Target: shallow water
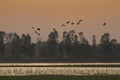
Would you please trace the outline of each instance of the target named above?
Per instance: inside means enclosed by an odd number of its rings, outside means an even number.
[[[61,67],[63,68],[59,67],[9,67],[11,68],[5,67],[1,67],[0,70],[0,75],[3,76],[16,76],[14,75],[18,76],[31,75],[120,75],[120,68],[99,68],[101,67],[94,68],[86,67],[88,68],[80,67],[68,67],[70,68],[66,67]]]
[[[43,65],[49,65],[47,66],[54,65],[52,66],[57,65],[120,65],[120,63],[0,63],[0,66],[20,66],[18,65],[27,66],[31,66],[36,65],[43,66],[41,65],[45,66]]]
[[[114,67],[116,68],[112,67],[12,67],[14,64],[14,66],[25,65],[29,66],[33,65],[31,66],[38,65],[119,65],[120,63],[22,63],[24,64],[20,63],[13,63],[5,64],[7,63],[2,63],[1,65],[0,63],[1,68],[0,66],[0,76],[16,76],[14,75],[18,76],[35,75],[120,75],[120,67]],[[8,66],[6,67],[1,67],[3,66]]]

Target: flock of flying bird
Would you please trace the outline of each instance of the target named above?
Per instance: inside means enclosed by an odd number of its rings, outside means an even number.
[[[40,28],[39,27],[35,28],[37,27],[32,27],[32,28],[37,35],[40,36]]]
[[[68,21],[64,24],[60,25],[63,27],[66,27],[68,24],[73,25],[80,25],[81,22],[83,22],[82,18],[81,20],[80,20],[77,22],[72,22]],[[32,28],[37,35],[40,36],[40,28],[38,27],[32,27]],[[103,26],[106,26],[108,24],[105,22],[104,21]],[[57,29],[54,28],[53,30],[55,31]]]
[[[67,20],[66,24],[65,24],[60,25],[64,27],[69,24],[73,25],[76,23],[68,21]],[[79,20],[79,21],[75,24],[80,25],[80,23],[84,20],[80,19],[82,20]]]
[[[81,22],[83,22],[82,18],[81,20],[80,20],[77,22],[76,23],[74,22],[67,21],[66,24],[65,24],[60,25],[64,27],[69,24],[73,25],[78,24],[76,25],[80,25]],[[106,22],[104,22],[103,25],[104,27],[106,24]]]

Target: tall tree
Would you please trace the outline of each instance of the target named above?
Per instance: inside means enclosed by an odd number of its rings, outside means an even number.
[[[54,31],[49,34],[48,37],[47,45],[49,52],[48,56],[50,57],[48,58],[52,58],[50,59],[55,58],[55,53],[56,47],[58,43],[58,39],[57,41],[58,37],[58,33],[56,29],[54,29]]]
[[[80,32],[78,33],[80,38],[80,43],[83,43],[83,32]]]
[[[0,56],[3,57],[4,55],[5,50],[4,41],[5,32],[1,31],[0,32]]]
[[[7,45],[5,47],[6,51],[6,55],[12,59],[17,58],[15,59],[20,58],[20,50],[21,52],[20,48],[20,44],[21,44],[19,35],[16,33],[8,33],[6,37],[7,39],[7,41],[5,45]]]
[[[26,34],[22,34],[21,42],[22,40],[21,44],[22,42],[21,46],[23,57],[27,56],[31,57],[29,56],[32,56],[33,52],[32,54],[31,47],[31,36],[28,34],[24,35]]]
[[[93,35],[93,47],[96,47],[96,37],[97,36]]]

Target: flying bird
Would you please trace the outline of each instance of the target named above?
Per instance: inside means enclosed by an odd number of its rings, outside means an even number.
[[[77,25],[79,25],[81,21],[82,23],[83,20],[82,19],[78,21]]]
[[[71,21],[67,21],[66,24],[69,24],[70,22]]]
[[[71,23],[71,25],[74,25],[74,23]]]
[[[35,31],[33,31],[37,34],[39,32]]]
[[[79,25],[81,23],[79,22],[76,24]]]
[[[36,33],[39,35],[40,37],[40,33]]]
[[[40,28],[37,28],[38,31],[40,31]]]
[[[36,31],[34,31],[36,34],[40,36],[40,35],[41,34]]]
[[[60,25],[64,27],[65,27],[65,24]]]
[[[103,26],[104,26],[108,23],[104,23]]]
[[[83,19],[79,20],[81,22],[84,20],[81,20]]]
[[[53,30],[56,31],[55,27]]]
[[[30,27],[33,29],[34,29],[34,27]]]

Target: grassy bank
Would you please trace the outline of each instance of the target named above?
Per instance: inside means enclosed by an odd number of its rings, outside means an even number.
[[[2,76],[1,78],[0,76],[0,80],[120,80],[120,76],[9,76],[5,77],[7,76]]]

